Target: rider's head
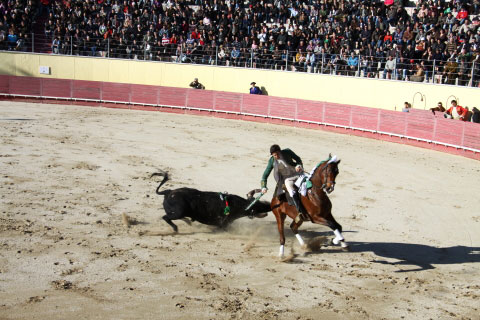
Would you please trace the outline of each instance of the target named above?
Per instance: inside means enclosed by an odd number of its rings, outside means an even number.
[[[279,145],[275,144],[270,147],[270,154],[276,158],[278,158],[280,154],[281,149],[280,149]]]

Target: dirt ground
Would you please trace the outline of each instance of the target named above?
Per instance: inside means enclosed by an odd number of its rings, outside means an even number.
[[[0,212],[0,319],[480,319],[480,165],[478,161],[419,148],[321,131],[214,118],[163,113],[74,106],[48,105],[0,101]],[[269,156],[268,149],[273,142],[291,148],[301,156],[307,171],[331,153],[342,159],[336,189],[331,195],[334,216],[342,226],[352,251],[344,252],[339,247],[325,246],[310,253],[302,251],[286,222],[286,254],[294,254],[292,261],[282,262],[277,258],[279,241],[274,217],[271,213],[264,219],[238,219],[226,232],[194,222],[191,226],[179,220],[179,234],[175,235],[163,220],[162,197],[154,193],[160,179],[149,176],[160,169],[168,171],[172,177],[166,188],[187,186],[210,191],[225,191],[243,196],[250,190],[258,187]],[[305,223],[299,233],[311,241],[334,236],[327,227]],[[132,226],[126,227],[121,214],[129,215]],[[268,186],[275,185],[271,175]]]

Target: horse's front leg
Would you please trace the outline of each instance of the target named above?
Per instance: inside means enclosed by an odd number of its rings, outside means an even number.
[[[336,222],[334,218],[332,217],[331,216],[332,220],[327,221],[328,226],[332,229],[335,236],[335,237],[336,238],[332,239],[332,243],[336,245],[340,244],[343,249],[348,249],[349,247],[344,238],[341,232],[342,232],[342,226]]]
[[[340,244],[343,249],[348,249],[348,244],[346,243],[342,234],[342,226],[336,222],[332,215],[328,213],[327,218],[326,218],[316,215],[312,217],[312,222],[316,224],[319,224],[327,226],[331,228],[335,236],[336,237],[332,239],[332,244],[336,245]]]
[[[276,218],[278,230],[279,232],[280,240],[279,257],[283,259],[284,253],[285,238],[284,233],[284,223],[286,216],[285,214],[273,211]]]

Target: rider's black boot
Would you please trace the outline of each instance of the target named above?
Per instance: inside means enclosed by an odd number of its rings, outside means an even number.
[[[305,215],[305,211],[301,202],[300,197],[298,192],[295,192],[292,197],[292,199],[294,203],[295,207],[297,211],[302,217]]]

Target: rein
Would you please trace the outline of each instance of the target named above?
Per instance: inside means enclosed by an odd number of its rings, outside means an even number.
[[[335,185],[335,181],[332,181],[328,191],[326,188],[328,183],[328,177],[325,178],[327,181],[323,181],[323,182],[322,186],[314,184],[313,181],[310,180],[312,184],[312,188],[319,189],[326,194],[327,194],[332,191]],[[327,163],[320,173],[320,177],[321,183],[323,179],[322,174],[323,176],[323,171],[326,171],[328,167],[329,163],[332,159],[336,160],[336,156],[332,157],[331,154],[328,159],[325,160],[320,162],[315,168],[312,174],[313,177],[315,173],[318,168],[326,162],[328,162]],[[315,191],[316,192],[312,192],[315,198],[319,201],[321,201],[320,196],[319,198],[319,193]]]
[[[330,156],[328,159],[324,160],[317,164],[317,165],[314,170],[312,174],[313,177],[316,171],[320,166],[326,162],[328,162],[331,158]],[[309,180],[312,182],[312,186],[323,189],[323,186],[319,186],[314,184],[313,181]],[[326,166],[322,169],[322,171],[326,170],[328,165]]]

